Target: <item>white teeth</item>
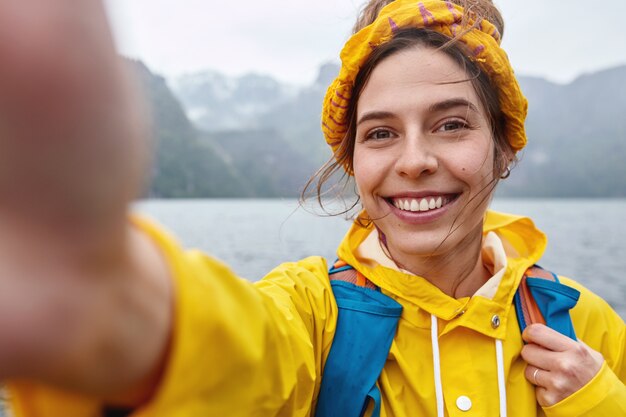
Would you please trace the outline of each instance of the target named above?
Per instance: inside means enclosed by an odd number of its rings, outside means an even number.
[[[398,199],[393,201],[394,206],[399,209],[405,211],[418,212],[422,211],[423,212],[440,208],[448,202],[447,198],[440,197],[433,197],[418,199]]]

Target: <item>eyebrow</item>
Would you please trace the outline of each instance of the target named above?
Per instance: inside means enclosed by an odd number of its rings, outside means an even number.
[[[452,108],[459,107],[465,107],[469,108],[472,112],[478,112],[477,107],[471,102],[463,98],[455,98],[447,100],[433,104],[429,108],[429,112],[436,112],[448,110]]]
[[[439,112],[458,107],[464,107],[468,108],[472,111],[478,113],[477,107],[471,102],[463,98],[453,98],[432,104],[428,109],[429,112]],[[396,117],[393,112],[381,111],[374,111],[363,114],[356,124],[357,126],[364,122],[371,120],[376,120],[387,119]]]
[[[377,120],[393,118],[395,117],[393,113],[392,112],[382,111],[373,111],[364,114],[361,117],[357,122],[356,124],[357,126],[366,121],[373,120]]]

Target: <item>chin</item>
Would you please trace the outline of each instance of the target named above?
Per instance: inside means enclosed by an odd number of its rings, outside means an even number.
[[[464,225],[450,233],[451,228],[456,227],[448,223],[429,228],[422,225],[410,225],[407,231],[407,225],[388,225],[381,224],[379,228],[385,234],[387,241],[387,247],[393,258],[403,264],[414,263],[406,261],[410,259],[428,258],[429,257],[446,258],[466,249],[474,242],[482,239],[482,221],[474,225]],[[462,224],[464,220],[460,219],[458,224]],[[422,230],[414,230],[418,228]]]
[[[450,241],[451,236],[447,236],[447,233],[431,233],[427,232],[409,233],[398,233],[393,231],[387,233],[383,232],[387,238],[387,245],[392,254],[405,257],[424,257],[443,254],[451,249],[454,243]]]

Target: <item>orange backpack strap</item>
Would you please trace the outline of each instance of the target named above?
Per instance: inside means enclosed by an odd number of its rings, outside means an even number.
[[[333,266],[329,271],[329,279],[332,281],[341,281],[350,283],[359,287],[370,288],[368,289],[378,290],[378,287],[363,275],[345,262],[341,260],[337,260]]]
[[[560,283],[557,276],[553,273],[535,265],[525,272],[514,298],[519,327],[522,332],[528,325],[538,323],[543,324],[575,340],[576,338],[570,316],[569,311],[577,303],[580,293],[576,290]]]
[[[518,289],[521,299],[521,304],[520,304],[526,325],[527,326],[534,323],[546,324],[545,320],[535,300],[532,295],[528,286],[527,279],[529,277],[541,278],[550,281],[557,282],[557,281],[553,274],[536,266],[531,266],[524,274]]]

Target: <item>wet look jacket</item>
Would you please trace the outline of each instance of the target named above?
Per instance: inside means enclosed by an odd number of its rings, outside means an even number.
[[[488,212],[484,227],[483,260],[493,276],[474,296],[457,299],[447,296],[425,279],[398,270],[384,261],[368,244],[375,230],[354,225],[339,246],[338,256],[356,268],[404,308],[384,369],[378,381],[382,399],[381,417],[437,416],[434,373],[436,360],[440,363],[440,381],[446,415],[498,416],[504,388],[508,417],[626,416],[626,327],[622,319],[600,298],[572,280],[561,278],[561,282],[580,291],[582,296],[571,314],[577,337],[604,355],[605,362],[597,375],[582,389],[553,406],[543,409],[537,405],[534,387],[524,377],[525,363],[520,355],[522,341],[512,299],[524,271],[539,260],[546,245],[546,238],[528,218]],[[314,416],[322,371],[332,343],[337,319],[337,308],[329,282],[326,263],[321,257],[310,257],[294,263],[282,264],[257,283],[251,284],[236,277],[220,262],[198,251],[183,251],[175,241],[149,222],[137,219],[137,224],[161,249],[171,269],[175,290],[175,312],[170,351],[163,377],[153,399],[131,416]],[[42,386],[24,383],[9,384],[11,401],[16,416],[95,416],[102,406],[98,401],[52,390]],[[504,387],[498,385],[498,371],[504,374]],[[498,342],[501,348],[502,370],[498,366]],[[432,326],[437,326],[436,337],[432,337]]]

